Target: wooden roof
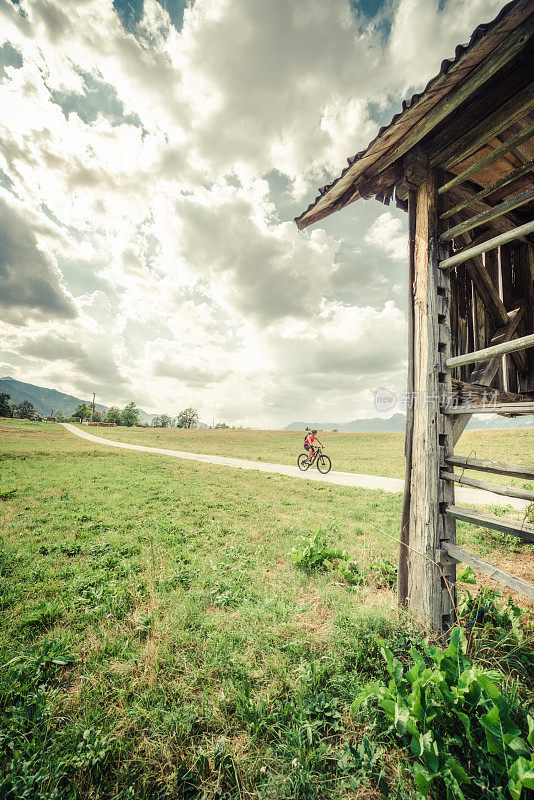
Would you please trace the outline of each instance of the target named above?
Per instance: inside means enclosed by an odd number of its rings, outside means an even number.
[[[303,229],[360,198],[376,195],[381,199],[380,193],[385,189],[388,202],[394,186],[403,176],[401,157],[431,135],[436,134],[433,145],[439,147],[442,124],[498,72],[523,54],[526,46],[531,44],[534,33],[534,0],[515,0],[505,6],[492,22],[478,26],[473,33],[468,44],[457,46],[454,59],[443,61],[439,74],[430,80],[423,92],[403,102],[403,111],[394,116],[390,124],[382,129],[365,150],[348,159],[348,165],[336,180],[319,190],[319,194],[314,201],[295,221],[299,229]],[[525,87],[523,105],[510,116],[510,124],[501,130],[505,139],[511,137],[521,129],[531,124],[531,118],[525,116],[533,105],[531,80],[530,85]],[[513,168],[525,163],[525,157],[511,164],[512,154],[508,154],[499,162],[494,162],[485,174],[477,172],[476,183],[483,187],[490,185]],[[464,170],[471,160],[478,160],[483,152],[479,147],[454,167],[446,166],[454,173]],[[466,117],[463,130],[471,134],[481,120],[471,114]],[[522,153],[532,159],[532,145],[525,141],[513,150],[517,153],[522,147]],[[501,145],[501,136],[484,145],[489,151]],[[500,196],[507,196],[513,188],[508,186]]]

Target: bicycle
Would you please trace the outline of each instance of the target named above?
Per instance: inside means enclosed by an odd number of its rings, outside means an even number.
[[[322,474],[327,474],[330,470],[332,466],[331,459],[322,453],[322,447],[318,446],[316,449],[312,457],[311,461],[308,461],[308,453],[302,453],[298,456],[297,463],[298,467],[303,471],[305,471],[316,462],[317,469]]]

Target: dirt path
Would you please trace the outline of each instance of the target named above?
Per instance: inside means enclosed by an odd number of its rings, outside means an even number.
[[[404,488],[404,479],[392,478],[331,470],[325,477],[314,468],[303,472],[296,466],[210,455],[131,444],[119,442],[96,436],[69,423],[61,423],[69,432],[94,443],[118,448],[174,457],[235,468],[279,474],[295,478],[339,485],[350,486],[396,493],[402,493]],[[468,488],[456,488],[456,501],[469,504],[486,505],[496,504],[509,505],[518,510],[525,510],[529,502],[514,498],[505,498],[499,495]]]

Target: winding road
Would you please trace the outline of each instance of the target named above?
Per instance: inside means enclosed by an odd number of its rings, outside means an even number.
[[[124,443],[96,436],[70,423],[62,423],[64,428],[71,433],[93,443],[127,450],[131,450],[213,464],[240,469],[257,471],[332,484],[398,493],[402,493],[404,489],[404,479],[375,476],[349,472],[332,471],[325,476],[314,470],[303,472],[295,466],[196,453]],[[509,505],[517,510],[524,511],[529,504],[527,501],[515,498],[504,498],[497,494],[464,487],[457,487],[455,492],[456,500],[467,504],[484,505]]]

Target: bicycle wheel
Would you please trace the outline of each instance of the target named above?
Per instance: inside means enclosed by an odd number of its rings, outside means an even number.
[[[327,474],[330,470],[332,465],[329,457],[322,454],[318,456],[317,463],[317,468],[319,472],[323,474]]]
[[[306,471],[309,467],[308,458],[307,454],[303,453],[301,454],[300,454],[297,460],[298,467],[303,471]]]

